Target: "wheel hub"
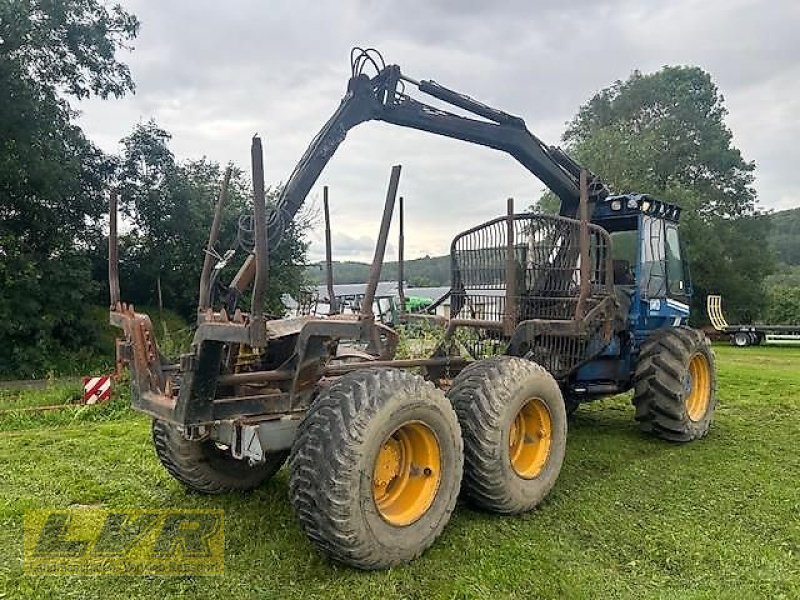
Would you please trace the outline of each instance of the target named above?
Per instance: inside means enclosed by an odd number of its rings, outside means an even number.
[[[541,473],[549,457],[552,438],[552,419],[547,405],[540,398],[532,398],[525,403],[519,411],[511,425],[509,432],[509,454],[512,467],[519,476],[525,479],[533,479]]]
[[[710,403],[711,395],[711,369],[707,358],[701,353],[697,352],[690,357],[685,387],[686,399],[685,401],[686,409],[689,419],[695,422],[700,421],[706,414]]]
[[[400,451],[399,444],[397,440],[390,438],[382,447],[378,456],[374,476],[374,482],[377,487],[386,487],[398,476],[400,469]]]
[[[422,422],[413,421],[404,424],[392,433],[383,443],[375,459],[372,480],[374,501],[379,514],[389,524],[400,527],[412,524],[424,515],[434,502],[441,479],[441,453],[438,441],[433,431]]]

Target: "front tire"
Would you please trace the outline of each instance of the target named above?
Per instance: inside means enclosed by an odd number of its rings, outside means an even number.
[[[375,368],[352,372],[339,378],[320,394],[300,425],[290,457],[290,498],[302,527],[313,543],[334,560],[362,569],[381,569],[404,563],[422,554],[442,532],[456,504],[463,470],[463,445],[456,415],[443,393],[419,376],[395,369]]]
[[[219,494],[237,491],[248,491],[254,489],[277,473],[288,456],[286,451],[267,453],[264,462],[252,465],[245,460],[235,459],[225,450],[219,448],[213,440],[194,441],[185,439],[175,426],[160,420],[154,419],[152,425],[152,436],[156,453],[161,463],[172,476],[191,490],[207,494]]]
[[[641,430],[666,440],[677,442],[688,442],[704,437],[710,428],[716,404],[716,377],[715,360],[709,341],[701,331],[687,327],[676,327],[656,331],[643,343],[634,377],[635,389],[633,402],[636,408],[635,419],[639,422]]]
[[[503,514],[518,514],[532,509],[540,503],[554,486],[560,472],[566,450],[567,420],[564,400],[558,385],[551,375],[539,365],[521,358],[502,356],[478,361],[465,368],[455,379],[448,395],[456,410],[464,437],[465,471],[462,489],[466,496],[481,508]]]

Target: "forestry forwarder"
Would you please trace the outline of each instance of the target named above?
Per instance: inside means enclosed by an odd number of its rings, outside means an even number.
[[[378,52],[355,49],[346,96],[300,160],[267,219],[260,140],[253,138],[254,221],[255,237],[252,251],[220,299],[214,299],[217,278],[230,253],[213,265],[225,188],[221,191],[201,279],[197,328],[190,351],[173,363],[159,352],[149,318],[120,302],[116,236],[116,198],[113,192],[110,246],[111,323],[125,330],[117,354],[131,366],[132,407],[153,417],[153,439],[157,455],[170,474],[191,489],[209,494],[252,489],[273,476],[289,457],[289,493],[299,521],[313,543],[336,560],[364,569],[383,568],[410,560],[430,546],[447,523],[461,489],[476,506],[511,515],[533,509],[553,487],[564,459],[568,414],[584,401],[633,389],[636,418],[643,430],[667,440],[684,443],[706,435],[715,409],[715,361],[704,334],[687,326],[691,288],[678,240],[679,207],[644,194],[612,195],[604,184],[555,147],[548,147],[528,131],[522,120],[436,84],[407,78],[396,65],[385,66]],[[329,159],[352,127],[369,120],[379,120],[490,147],[510,154],[561,198],[560,216],[510,213],[458,235],[452,243],[451,317],[446,321],[446,340],[431,358],[394,360],[394,334],[370,314],[399,181],[399,166],[393,169],[366,297],[360,315],[271,319],[262,313],[269,251],[278,246],[284,225],[294,217]],[[409,86],[473,115],[463,117],[419,102],[405,92]],[[371,354],[346,359],[337,354],[340,340],[367,342]],[[236,306],[252,283],[249,313]]]

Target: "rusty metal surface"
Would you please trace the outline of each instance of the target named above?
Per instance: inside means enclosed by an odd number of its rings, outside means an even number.
[[[329,314],[336,314],[338,311],[337,302],[334,287],[334,283],[332,257],[332,241],[328,191],[328,186],[323,186],[323,203],[325,234],[325,247],[326,251],[325,268],[326,285],[328,293],[329,305]]]
[[[604,340],[612,320],[606,308],[615,306],[609,234],[600,227],[572,219],[538,214],[507,214],[457,235],[451,247],[453,270],[452,308],[448,336],[459,326],[471,327],[477,331],[467,345],[469,353],[477,358],[488,352],[504,351],[524,357],[533,350],[558,357],[543,364],[552,366],[552,373],[562,373],[585,361],[596,349],[589,339],[593,335],[599,340]],[[580,239],[583,234],[585,246],[582,260]]]
[[[404,271],[404,198],[400,195],[399,202],[399,224],[398,253],[398,281],[399,311],[401,319],[405,314],[405,306]]]
[[[311,316],[301,316],[293,318],[273,320],[269,320],[265,322],[268,338],[279,338],[299,334],[304,325],[315,318]]]
[[[513,249],[515,297],[518,320],[535,319],[573,319],[579,292],[579,221],[547,215],[524,213],[513,216],[515,244]],[[506,280],[508,254],[507,233],[508,216],[503,216],[469,230],[456,237],[451,247],[453,270],[452,317],[502,321],[506,313]],[[613,292],[612,271],[608,269],[610,250],[610,239],[607,232],[595,225],[589,225],[590,239],[590,286],[593,296],[603,296]]]
[[[562,379],[597,355],[611,341],[612,331],[611,325],[616,309],[615,299],[611,296],[604,297],[582,320],[547,320],[533,319],[521,322],[508,344],[508,353],[519,356],[523,356],[543,366],[557,379]]]
[[[373,303],[384,259],[387,240],[398,187],[401,168],[400,164],[392,167],[380,228],[373,259],[370,269],[362,309],[362,316],[366,318],[373,317]]]
[[[513,198],[508,198],[507,202],[506,229],[505,277],[505,298],[504,331],[507,336],[511,336],[516,326],[517,314],[515,303],[517,294],[516,289],[516,263],[514,215],[514,203]]]
[[[402,368],[431,367],[435,366],[456,368],[466,366],[471,360],[456,356],[408,359],[383,360],[379,359],[367,360],[374,357],[364,354],[358,354],[357,358],[362,359],[357,362],[328,364],[322,371],[322,375],[327,377],[339,375],[359,369],[379,367]],[[294,376],[291,370],[275,370],[273,371],[259,371],[224,375],[219,378],[219,386],[232,386],[255,385],[288,381]]]
[[[251,160],[253,187],[253,205],[255,232],[255,244],[254,251],[256,259],[255,278],[252,295],[251,312],[251,320],[256,321],[261,319],[266,291],[268,270],[268,248],[266,218],[266,203],[264,178],[263,155],[261,140],[257,135],[252,138],[251,151]]]
[[[175,406],[175,399],[172,395],[171,379],[166,376],[163,368],[165,361],[158,348],[151,320],[146,314],[136,313],[133,305],[119,303],[110,313],[110,323],[122,329],[125,335],[124,341],[117,346],[118,355],[117,360],[128,364],[131,371],[132,399],[134,406],[139,407],[149,403],[165,411],[171,411]]]
[[[365,363],[344,363],[329,366],[325,371],[326,376],[337,375],[356,370],[366,368],[386,367],[391,368],[407,368],[439,366],[450,367],[463,367],[471,361],[462,357],[454,356],[452,357],[440,357],[409,359],[383,360],[376,360]]]
[[[252,421],[254,417],[273,418],[291,413],[290,399],[288,394],[277,391],[273,393],[247,395],[225,398],[218,398],[213,403],[213,421],[229,420],[240,421],[244,419]]]
[[[255,276],[256,268],[256,261],[253,255],[249,255],[239,269],[229,285],[229,287],[236,290],[240,293],[243,293],[253,280]]]
[[[287,381],[292,378],[292,371],[287,369],[282,370],[262,371],[254,371],[221,375],[218,379],[218,385],[223,386],[234,386]]]
[[[205,253],[200,282],[199,293],[198,312],[210,307],[211,298],[210,281],[210,277],[216,252],[214,248],[218,238],[221,225],[224,206],[227,194],[227,190],[231,176],[232,170],[231,166],[228,166],[225,171],[215,208],[213,220]]]

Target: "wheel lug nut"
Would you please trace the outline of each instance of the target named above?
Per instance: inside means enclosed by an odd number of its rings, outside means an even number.
[[[432,470],[430,467],[426,467],[423,469],[423,473],[426,477],[430,477],[432,474]]]

